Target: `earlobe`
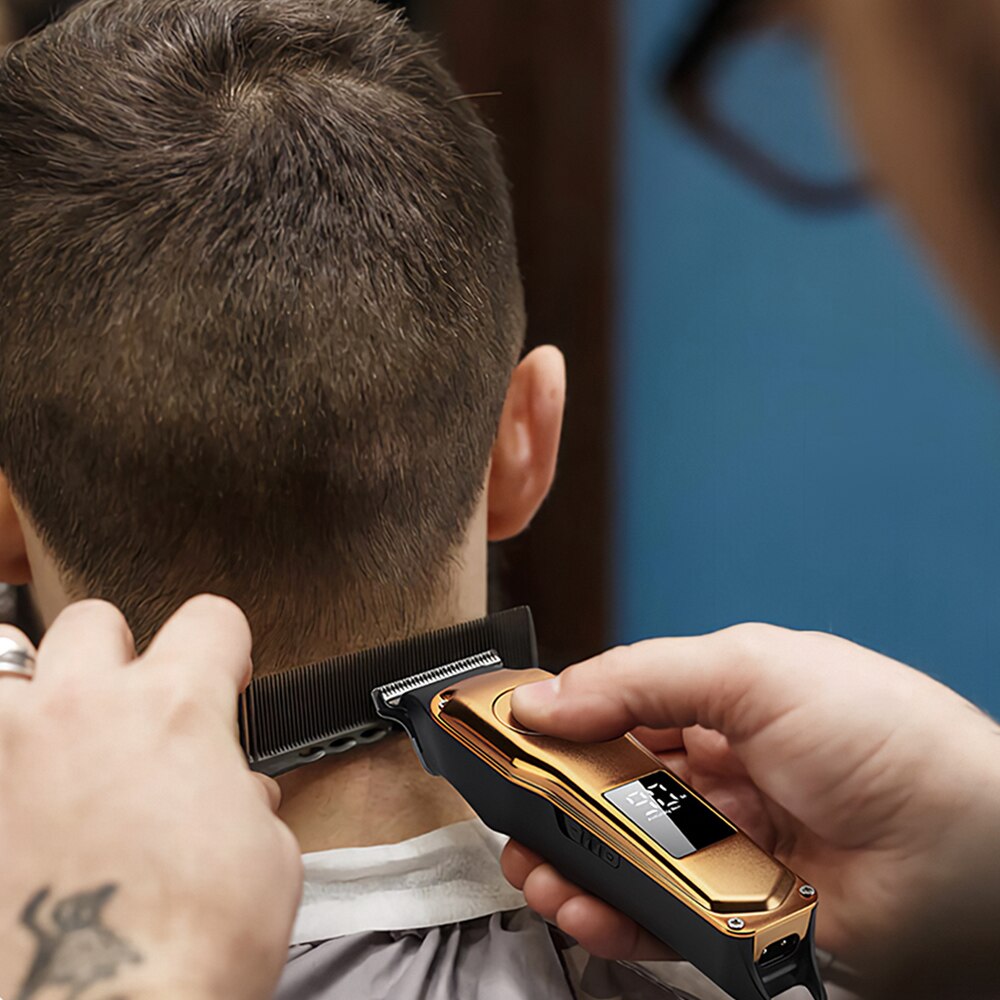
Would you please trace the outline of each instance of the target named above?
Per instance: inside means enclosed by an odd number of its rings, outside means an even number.
[[[566,383],[564,359],[560,351],[553,346],[543,346],[531,351],[515,369],[508,391],[492,455],[487,490],[488,540],[497,541],[514,536],[527,526],[547,494],[554,478],[565,403]]]
[[[24,535],[8,484],[4,476],[0,472],[0,582],[13,585],[21,585],[31,582],[31,573]]]

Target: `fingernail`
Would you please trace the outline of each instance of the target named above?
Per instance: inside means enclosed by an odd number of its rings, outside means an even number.
[[[529,712],[543,712],[547,710],[558,696],[559,686],[559,677],[549,680],[523,685],[516,688],[512,696],[512,706],[515,716],[522,710]]]

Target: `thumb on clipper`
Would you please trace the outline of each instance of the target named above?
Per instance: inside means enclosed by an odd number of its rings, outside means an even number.
[[[518,687],[513,694],[512,709],[517,719],[530,728],[552,735],[579,741],[599,741],[617,737],[639,725],[666,727],[690,724],[691,720],[678,722],[675,712],[663,711],[677,685],[670,672],[668,640],[656,640],[657,649],[648,651],[636,646],[615,648],[569,668],[554,679]]]
[[[512,709],[518,720],[530,728],[567,739],[593,741],[615,738],[641,725],[659,729],[700,725],[725,732],[733,710],[753,684],[757,673],[739,632],[759,627],[741,626],[704,636],[654,639],[612,649],[569,668],[554,679],[518,687],[513,694]]]

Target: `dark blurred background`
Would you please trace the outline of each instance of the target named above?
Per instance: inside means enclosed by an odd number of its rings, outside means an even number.
[[[665,83],[710,3],[702,0],[412,0],[407,12],[417,26],[439,38],[451,69],[500,137],[513,187],[532,343],[555,342],[568,355],[570,391],[565,443],[556,489],[529,533],[494,554],[504,602],[532,604],[547,660],[565,662],[612,643],[655,634],[700,632],[748,619],[834,631],[931,671],[992,711],[1000,710],[1000,388],[995,367],[880,200],[857,185],[866,175],[836,121],[819,58],[803,35],[786,24],[735,35],[706,67]]]

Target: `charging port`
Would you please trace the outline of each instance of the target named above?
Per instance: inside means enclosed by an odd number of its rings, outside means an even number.
[[[800,940],[798,934],[793,934],[779,940],[764,948],[757,963],[762,969],[774,966],[791,958],[797,950]]]

